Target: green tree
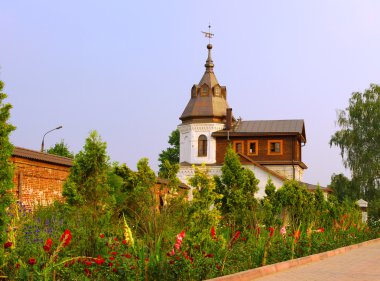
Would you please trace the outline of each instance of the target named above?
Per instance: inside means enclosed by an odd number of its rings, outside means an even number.
[[[175,129],[177,130],[172,131],[168,142],[170,146],[165,150],[162,151],[159,155],[159,159],[158,159],[160,163],[159,166],[159,176],[162,177],[166,178],[165,176],[169,174],[171,172],[166,169],[173,167],[165,164],[166,159],[171,165],[174,165],[179,163],[180,139],[180,133],[178,129]]]
[[[358,185],[352,180],[350,180],[345,176],[342,174],[333,174],[331,178],[331,183],[329,186],[333,191],[334,195],[337,197],[340,202],[343,202],[345,198],[346,198],[352,201],[356,201],[356,200],[360,199],[360,189]]]
[[[217,187],[218,192],[223,195],[222,204],[222,213],[233,223],[248,225],[249,224],[253,225],[256,224],[255,219],[255,210],[257,207],[257,201],[254,194],[258,191],[258,184],[259,182],[252,171],[248,169],[244,169],[236,152],[229,146],[226,152],[222,169],[222,174],[220,179],[216,179]]]
[[[281,220],[280,222],[279,216],[281,212],[281,208],[279,204],[276,204],[275,200],[276,188],[271,179],[269,179],[265,187],[265,192],[266,196],[261,200],[261,204],[263,212],[262,213],[262,220],[267,227],[272,227],[276,225],[280,225]]]
[[[349,100],[349,106],[344,110],[340,110],[337,122],[340,128],[331,138],[330,145],[337,145],[340,149],[344,165],[351,170],[353,178],[360,186],[362,195],[365,199],[369,201],[378,197],[377,192],[380,181],[380,85],[371,84],[369,89],[365,89],[364,93],[354,92]]]
[[[10,115],[10,111],[12,107],[9,103],[3,103],[3,100],[8,96],[2,92],[4,84],[1,80],[0,82],[0,242],[3,242],[6,238],[5,233],[5,229],[7,225],[8,219],[6,212],[8,208],[14,200],[12,193],[10,192],[13,187],[13,166],[10,161],[13,151],[13,146],[9,140],[10,133],[15,130],[15,127],[8,122]]]
[[[285,182],[283,186],[275,192],[275,202],[282,208],[283,212],[284,224],[289,223],[293,232],[299,228],[301,224],[305,227],[309,226],[313,219],[312,215],[314,210],[315,200],[314,194],[308,191],[305,186],[296,181],[293,180]]]
[[[103,141],[96,131],[92,131],[86,140],[84,148],[75,156],[73,165],[70,172],[68,179],[64,185],[63,194],[67,201],[71,205],[90,205],[95,209],[104,209],[106,203],[109,198],[110,190],[108,183],[109,159],[106,150],[107,144]]]
[[[68,145],[63,141],[65,140],[61,140],[60,142],[51,147],[47,150],[47,153],[65,157],[70,158],[74,158],[74,153],[72,152],[70,152]]]
[[[203,163],[202,168],[194,167],[195,173],[193,177],[189,179],[189,183],[193,188],[192,193],[194,198],[190,201],[188,211],[188,223],[190,227],[190,232],[193,234],[189,236],[195,238],[193,239],[199,243],[210,238],[210,231],[212,226],[217,227],[219,223],[221,215],[220,210],[220,204],[216,201],[221,199],[223,195],[217,193],[215,189],[215,183],[213,179],[209,174],[205,165]]]

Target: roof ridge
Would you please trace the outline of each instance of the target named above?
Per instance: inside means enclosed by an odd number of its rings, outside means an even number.
[[[275,176],[280,179],[285,181],[288,180],[287,178],[283,176],[264,166],[251,159],[243,154],[242,154],[238,152],[237,154],[250,162],[254,165],[263,170]]]

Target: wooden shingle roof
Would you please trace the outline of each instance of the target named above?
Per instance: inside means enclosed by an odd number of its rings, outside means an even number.
[[[230,131],[225,130],[221,130],[213,133],[213,136],[224,136],[228,133],[230,136],[239,135],[283,135],[288,134],[297,135],[301,135],[306,143],[306,138],[304,120],[300,119],[293,120],[264,120],[242,121],[237,121]]]
[[[74,164],[71,158],[64,157],[46,153],[41,152],[24,148],[18,147],[14,147],[14,150],[12,156],[17,157],[48,163],[53,164],[70,167]]]
[[[184,122],[189,122],[195,119],[199,121],[200,120],[208,120],[217,119],[221,121],[225,119],[226,115],[226,111],[229,106],[226,99],[226,87],[220,86],[218,82],[213,69],[214,65],[211,57],[211,53],[212,45],[210,44],[207,46],[208,50],[208,57],[205,64],[206,70],[199,83],[193,86],[191,97],[180,118],[178,118]],[[204,94],[202,92],[202,87],[206,87],[208,89],[208,93]],[[219,88],[219,95],[214,94],[215,88]]]

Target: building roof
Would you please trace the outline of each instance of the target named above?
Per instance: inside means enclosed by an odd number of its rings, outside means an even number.
[[[156,178],[156,183],[158,184],[167,185],[169,184],[169,180],[161,178],[156,177],[158,178]],[[184,189],[189,189],[191,188],[187,185],[181,182],[178,185],[179,188]]]
[[[226,116],[226,111],[229,106],[226,99],[226,87],[219,85],[213,69],[214,65],[211,56],[212,44],[207,44],[208,52],[208,57],[205,65],[206,69],[204,74],[199,83],[193,86],[191,93],[191,97],[187,105],[180,118],[184,122],[188,122],[195,119],[198,121],[211,119],[223,122]],[[203,95],[202,87],[208,87],[208,93]],[[218,89],[218,94],[216,94],[215,89]]]
[[[299,182],[304,185],[305,185],[306,188],[310,191],[314,191],[319,187],[322,191],[323,192],[332,193],[332,189],[327,187],[325,187],[318,185],[311,184],[303,182]]]
[[[264,120],[242,121],[237,121],[230,131],[225,130],[221,130],[213,133],[213,136],[223,136],[227,134],[227,133],[232,136],[235,135],[249,135],[256,134],[254,135],[264,134],[271,135],[280,134],[294,134],[301,135],[306,143],[306,138],[304,120],[300,119],[296,120]]]
[[[17,157],[48,163],[53,164],[70,167],[74,164],[71,158],[64,157],[46,153],[28,149],[19,147],[14,147],[13,153],[12,156]]]
[[[264,166],[253,160],[245,155],[241,153],[237,153],[240,157],[245,159],[246,160],[251,163],[258,168],[274,176],[283,181],[285,181],[287,180],[286,177],[285,177],[270,169]]]

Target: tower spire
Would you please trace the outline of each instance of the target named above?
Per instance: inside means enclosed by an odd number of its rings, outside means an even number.
[[[211,33],[211,26],[209,23],[208,29],[209,27],[209,31],[207,32],[201,32],[206,35],[204,36],[209,39],[209,44],[207,45],[208,53],[208,57],[206,61],[205,68],[206,66],[206,72],[213,72],[213,69],[214,65],[211,56],[211,48],[212,50],[211,37],[212,39],[214,35],[215,34]]]

